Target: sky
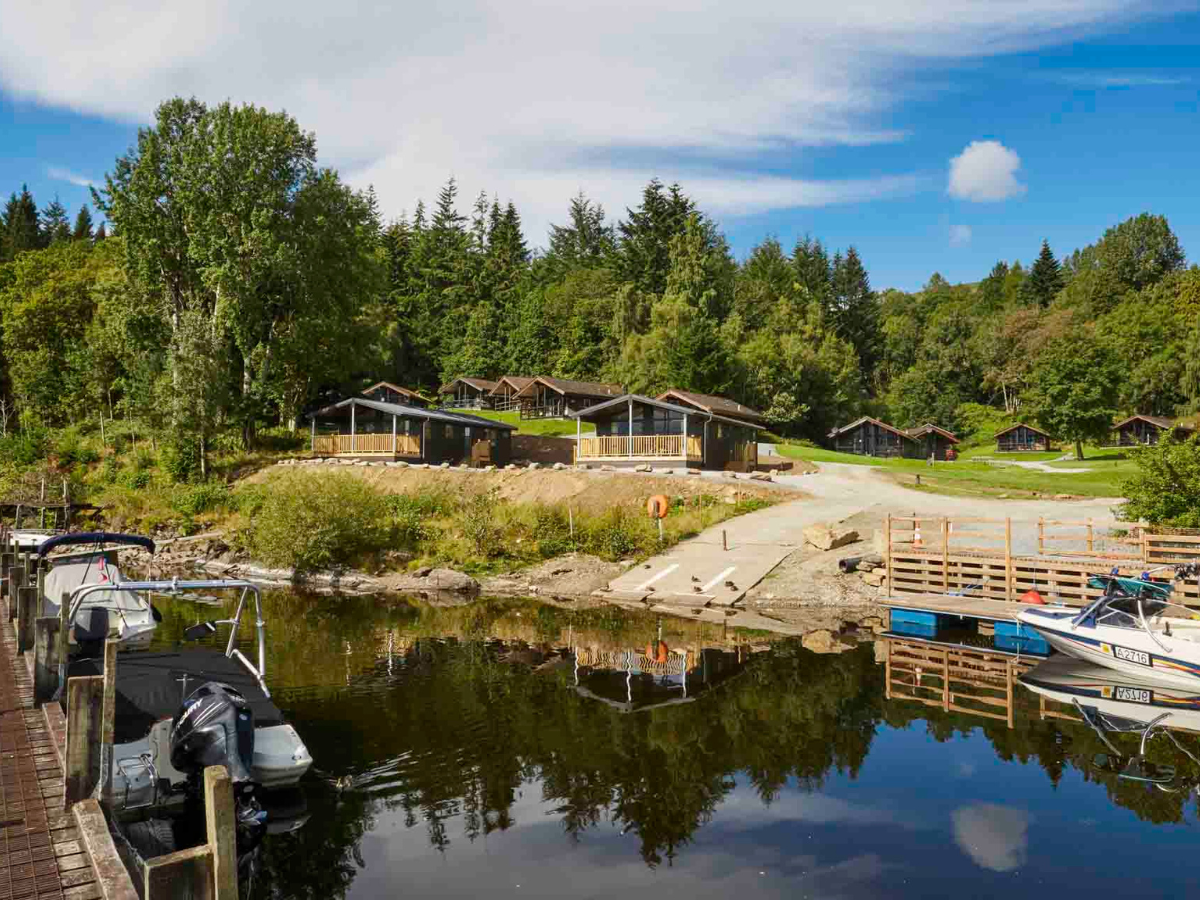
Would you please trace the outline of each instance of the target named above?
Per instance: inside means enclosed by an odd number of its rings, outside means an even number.
[[[73,213],[153,117],[156,105],[174,94],[285,109],[317,137],[320,159],[356,186],[374,185],[386,217],[412,211],[419,197],[431,201],[449,176],[457,178],[464,214],[480,191],[518,204],[531,245],[543,245],[549,224],[563,221],[568,199],[581,190],[619,219],[651,177],[678,182],[722,227],[739,259],[767,235],[789,247],[807,233],[833,248],[858,247],[876,288],[918,289],[935,271],[952,281],[978,281],[998,259],[1031,261],[1045,238],[1060,257],[1097,239],[1105,229],[1143,210],[1166,215],[1192,259],[1200,259],[1200,209],[1194,152],[1200,138],[1200,3],[1111,0],[838,0],[725,0],[606,0],[413,3],[212,0],[196,4],[0,0],[0,190],[5,196],[27,182],[40,205],[58,195]]]

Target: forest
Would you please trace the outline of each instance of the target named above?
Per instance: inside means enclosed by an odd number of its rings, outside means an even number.
[[[1016,419],[1035,422],[1066,442],[1101,438],[1118,414],[1190,415],[1200,409],[1200,277],[1163,216],[1147,212],[1099,232],[1094,244],[1066,252],[1031,234],[1031,264],[1000,260],[975,283],[951,284],[935,271],[917,293],[875,287],[855,246],[835,249],[808,235],[789,248],[768,234],[739,260],[716,223],[679,185],[650,180],[636,205],[614,215],[581,193],[564,200],[563,219],[545,235],[525,235],[519,210],[499,194],[460,198],[454,178],[404,216],[385,221],[372,190],[355,190],[318,161],[316,137],[285,112],[175,98],[165,103],[74,216],[56,198],[40,206],[27,189],[15,186],[0,215],[0,428],[5,439],[26,440],[71,425],[91,430],[101,418],[198,446],[201,459],[214,440],[252,444],[264,429],[296,427],[304,411],[381,379],[428,390],[457,375],[541,374],[618,383],[648,395],[672,386],[725,395],[764,411],[779,435],[820,442],[831,428],[868,413],[903,427],[930,421],[961,433],[986,432]]]

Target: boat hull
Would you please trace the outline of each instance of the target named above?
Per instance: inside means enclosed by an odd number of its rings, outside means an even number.
[[[1081,624],[1075,629],[1071,628],[1069,615],[1023,609],[1017,616],[1020,621],[1038,631],[1054,649],[1089,663],[1113,670],[1137,679],[1145,679],[1200,690],[1200,646],[1189,641],[1168,639],[1169,653],[1165,653],[1143,630]]]

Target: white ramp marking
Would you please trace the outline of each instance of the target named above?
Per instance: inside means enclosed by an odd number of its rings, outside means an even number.
[[[634,591],[643,591],[655,583],[668,575],[679,567],[678,563],[669,566],[659,573],[636,587]]]
[[[708,582],[701,587],[702,592],[708,590],[736,570],[737,566],[731,566],[721,572]]]

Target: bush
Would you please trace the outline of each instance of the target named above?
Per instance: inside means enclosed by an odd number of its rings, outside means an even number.
[[[587,543],[590,551],[601,557],[611,560],[617,560],[637,553],[641,545],[639,531],[637,522],[625,508],[615,507],[591,526]]]
[[[495,490],[475,494],[466,499],[459,518],[462,533],[470,542],[476,554],[485,558],[497,555],[499,551],[499,542],[500,532],[496,525],[494,511],[497,500]]]
[[[8,460],[20,468],[27,468],[36,465],[46,457],[49,444],[49,434],[46,429],[39,427],[31,427],[9,434],[0,440],[0,459]]]
[[[136,490],[141,490],[145,489],[150,485],[151,479],[151,473],[143,469],[129,472],[124,479],[125,485],[131,489]]]
[[[160,465],[174,483],[183,483],[191,480],[200,472],[200,449],[198,439],[190,437],[178,437],[164,445]]]
[[[361,556],[387,548],[393,540],[394,527],[387,499],[373,488],[348,473],[330,473],[317,479],[300,473],[289,473],[273,481],[261,507],[245,530],[243,537],[252,555],[267,565],[293,568],[299,573],[349,565]]]
[[[1122,519],[1133,521],[1144,519],[1154,525],[1166,525],[1180,527],[1200,527],[1200,434],[1181,442],[1173,437],[1166,437],[1155,446],[1142,446],[1131,449],[1130,456],[1139,468],[1137,472],[1122,482],[1121,492],[1129,500],[1118,510]]]
[[[176,487],[172,495],[171,507],[185,516],[195,516],[202,513],[228,507],[230,503],[230,493],[227,486],[221,482],[211,481],[198,484]]]
[[[309,435],[282,427],[274,427],[259,431],[256,437],[256,444],[258,448],[269,452],[292,452],[303,449],[308,446]]]
[[[230,503],[233,509],[245,517],[253,517],[261,510],[265,503],[269,492],[266,486],[261,484],[243,485],[230,496]]]

